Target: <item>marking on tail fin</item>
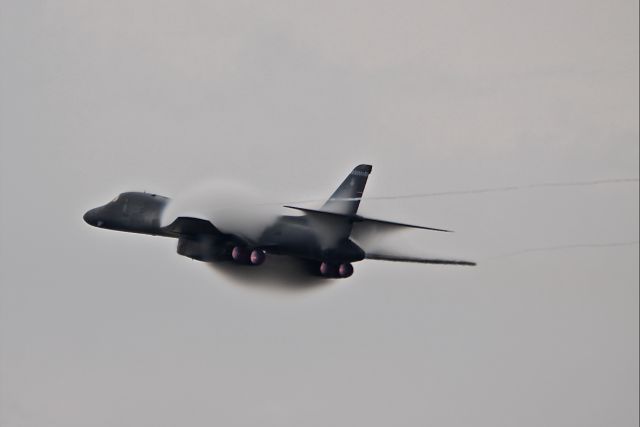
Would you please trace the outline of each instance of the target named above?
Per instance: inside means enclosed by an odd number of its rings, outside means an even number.
[[[372,170],[372,165],[361,164],[353,169],[322,207],[323,210],[336,213],[348,215],[352,215],[356,214],[359,207],[360,201],[366,185],[367,179]]]

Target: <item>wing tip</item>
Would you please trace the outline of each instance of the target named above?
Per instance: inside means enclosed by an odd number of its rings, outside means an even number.
[[[403,226],[405,227],[419,229],[425,230],[442,232],[449,233],[454,233],[455,231],[453,230],[436,228],[417,225],[408,224],[400,223],[395,223],[395,225]]]

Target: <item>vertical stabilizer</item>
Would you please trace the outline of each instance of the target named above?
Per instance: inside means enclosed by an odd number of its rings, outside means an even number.
[[[358,166],[351,172],[323,206],[321,210],[348,215],[352,215],[356,214],[360,203],[360,198],[362,197],[368,177],[372,170],[372,166],[363,164]]]

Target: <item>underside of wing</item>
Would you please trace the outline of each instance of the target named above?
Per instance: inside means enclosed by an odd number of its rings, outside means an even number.
[[[355,214],[345,214],[332,212],[328,211],[311,209],[292,206],[284,206],[287,208],[298,210],[310,215],[323,216],[330,218],[341,218],[352,223],[362,223],[377,226],[384,226],[396,228],[411,228],[420,229],[443,232],[451,232],[451,230],[409,224],[383,220],[370,218]]]
[[[411,228],[443,232],[452,232],[451,230],[422,226],[396,222],[376,219],[364,217],[359,215],[355,215],[354,222],[361,222],[376,225],[393,227],[404,228]]]
[[[453,265],[470,266],[478,265],[475,262],[460,260],[437,258],[428,258],[414,257],[390,254],[372,253],[367,251],[365,259],[380,260],[400,262],[407,262],[429,264]]]

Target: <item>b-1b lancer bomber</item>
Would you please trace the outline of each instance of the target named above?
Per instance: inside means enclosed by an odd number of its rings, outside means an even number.
[[[328,278],[348,278],[354,273],[353,263],[368,259],[431,264],[476,265],[472,262],[451,259],[425,258],[366,251],[352,239],[353,227],[368,226],[374,230],[393,228],[412,228],[444,232],[448,230],[374,219],[362,216],[357,213],[365,186],[372,169],[371,165],[358,165],[346,178],[319,210],[293,206],[283,207],[299,211],[296,215],[279,215],[257,235],[251,237],[241,229],[235,230],[219,228],[208,219],[180,215],[167,225],[161,225],[163,213],[169,202],[170,198],[144,192],[124,192],[105,205],[85,212],[84,219],[90,225],[106,229],[178,238],[177,252],[181,255],[205,262],[231,262],[247,266],[260,266],[269,255],[285,255],[303,260],[310,267],[309,273]]]

